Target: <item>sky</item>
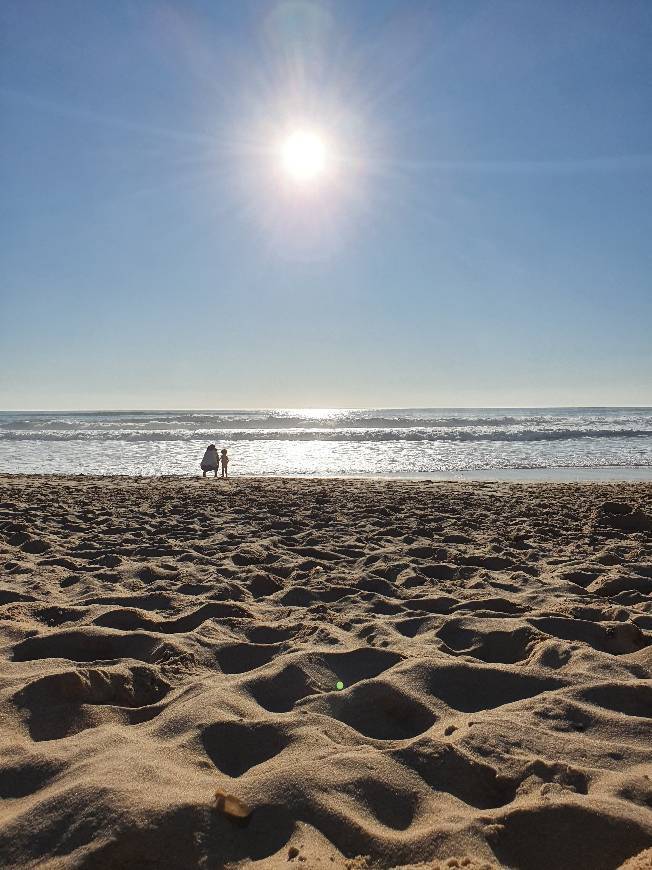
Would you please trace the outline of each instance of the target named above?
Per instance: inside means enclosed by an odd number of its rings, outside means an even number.
[[[647,0],[546,0],[275,0],[111,0],[2,0],[0,21],[0,409],[28,409],[652,405],[652,4]],[[294,178],[283,162],[287,140],[298,131],[316,138],[323,152],[323,170],[307,181]]]

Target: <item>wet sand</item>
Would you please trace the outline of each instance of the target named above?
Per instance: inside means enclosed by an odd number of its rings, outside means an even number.
[[[181,479],[0,476],[0,865],[11,867],[301,867],[339,868],[440,867],[604,870],[652,866],[652,833],[652,483],[539,483],[265,479]]]

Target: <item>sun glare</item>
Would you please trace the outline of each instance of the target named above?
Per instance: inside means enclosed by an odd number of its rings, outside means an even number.
[[[298,130],[291,133],[281,144],[280,152],[281,164],[284,171],[292,180],[301,183],[306,183],[314,181],[325,172],[327,163],[327,150],[323,139],[315,132]]]

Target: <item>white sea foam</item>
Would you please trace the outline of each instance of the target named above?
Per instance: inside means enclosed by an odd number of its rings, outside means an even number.
[[[0,472],[20,472],[155,474],[195,474],[207,442],[230,447],[233,473],[315,475],[342,474],[418,474],[516,469],[605,468],[652,469],[652,408],[573,408],[569,409],[474,409],[272,410],[87,412],[83,413],[0,413]]]

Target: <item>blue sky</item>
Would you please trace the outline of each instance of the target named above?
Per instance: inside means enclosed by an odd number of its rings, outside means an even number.
[[[652,404],[652,5],[648,1],[496,2],[353,0],[349,2],[162,0],[5,0],[0,8],[0,407],[7,409]],[[328,144],[329,172],[306,189],[279,177],[278,140],[296,126],[317,131]]]

